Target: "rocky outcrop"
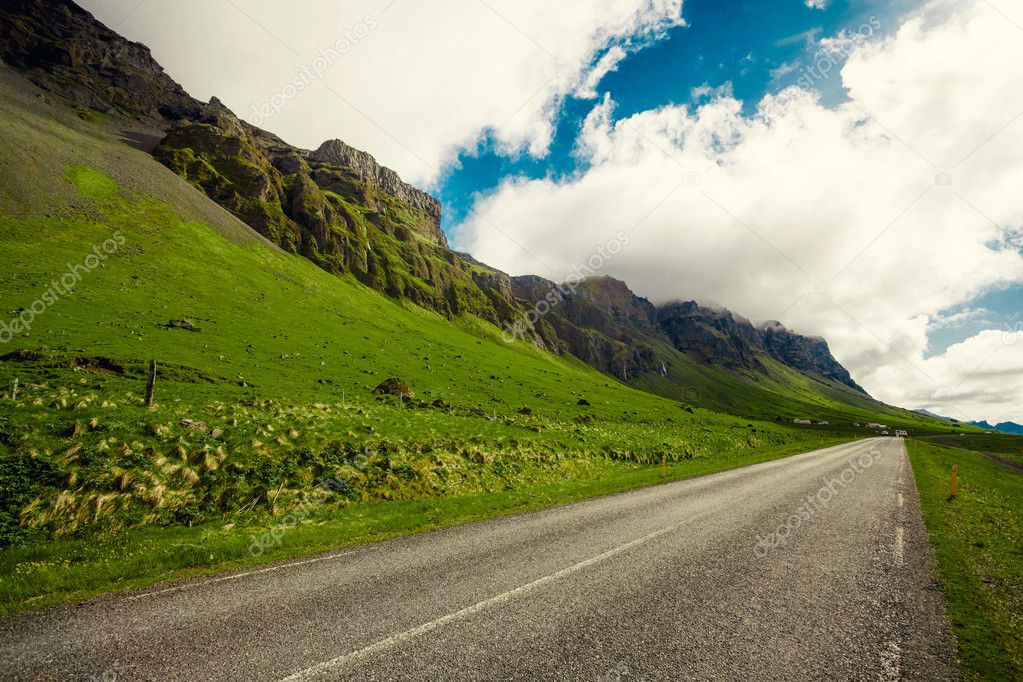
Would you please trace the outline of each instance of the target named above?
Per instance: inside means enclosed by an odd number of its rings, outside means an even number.
[[[356,149],[338,139],[325,141],[317,150],[309,153],[309,160],[350,168],[362,182],[378,187],[382,191],[430,216],[438,230],[438,237],[446,245],[443,233],[439,231],[441,220],[441,205],[438,200],[426,193],[402,181],[396,172],[379,164],[370,154]]]
[[[195,114],[201,103],[188,95],[183,88],[166,74],[144,45],[126,40],[69,0],[5,0],[0,5],[0,57],[38,86],[78,105],[106,114],[118,114],[161,126]]]
[[[764,371],[764,366],[760,358],[763,349],[760,338],[752,324],[726,310],[717,310],[701,306],[694,301],[666,305],[658,310],[659,326],[670,339],[675,348],[695,357],[705,364],[720,365],[733,370]]]
[[[694,301],[673,303],[657,308],[647,300],[634,294],[624,282],[610,277],[592,278],[572,285],[561,285],[537,276],[512,277],[515,296],[542,314],[529,317],[538,320],[533,326],[540,330],[546,325],[553,329],[556,344],[587,363],[626,381],[649,372],[665,376],[672,365],[672,357],[657,348],[667,345],[706,365],[723,367],[740,374],[755,376],[766,371],[765,361],[771,358],[806,374],[839,382],[865,394],[832,355],[825,340],[792,333],[777,323],[769,323],[757,328],[749,321],[727,310],[701,306]]]
[[[659,357],[649,343],[651,336],[657,334],[655,308],[645,299],[635,296],[625,283],[610,277],[593,278],[571,285],[560,285],[541,277],[529,275],[511,278],[515,295],[533,312],[523,321],[532,322],[532,327],[554,347],[570,353],[605,373],[627,381],[647,372],[665,370],[664,359]]]
[[[833,357],[825,339],[800,335],[789,331],[778,321],[770,321],[760,326],[759,331],[765,347],[770,355],[782,363],[806,373],[816,374],[839,382],[863,393],[867,393],[852,378],[848,371]]]
[[[360,152],[337,157],[300,150],[241,120],[215,97],[191,118],[174,125],[154,151],[155,157],[284,250],[304,256],[332,274],[350,273],[368,286],[451,316],[462,312],[476,315],[496,324],[521,312],[515,305],[509,276],[449,250],[439,223],[439,202],[397,180],[397,176]],[[417,204],[409,204],[399,196],[411,196]],[[346,166],[342,161],[357,162],[359,167]],[[329,146],[340,150],[339,142]]]

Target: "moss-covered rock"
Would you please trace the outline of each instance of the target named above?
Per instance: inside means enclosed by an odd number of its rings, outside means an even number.
[[[392,395],[399,396],[402,400],[415,398],[415,393],[406,381],[396,377],[391,377],[380,383],[371,393],[378,395]]]

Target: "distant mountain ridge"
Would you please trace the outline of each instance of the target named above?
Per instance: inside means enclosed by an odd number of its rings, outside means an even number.
[[[987,430],[992,430],[1015,435],[1023,435],[1023,426],[1014,422],[1009,421],[1000,423],[992,426],[987,420],[969,422],[969,424]]]
[[[832,355],[825,339],[795,334],[776,321],[757,326],[725,309],[715,310],[692,301],[675,303],[659,307],[632,292],[625,282],[608,276],[590,278],[570,287],[531,275],[511,278],[515,296],[536,306],[554,292],[557,302],[542,320],[554,327],[555,337],[548,342],[562,342],[569,352],[606,372],[625,380],[645,372],[666,373],[666,359],[654,347],[654,340],[667,341],[677,350],[693,357],[705,364],[721,366],[737,372],[765,372],[764,358],[772,358],[803,373],[835,381],[867,395]]]
[[[945,416],[939,415],[926,409],[917,409],[911,411],[937,419],[948,421],[959,421]]]
[[[147,47],[125,40],[69,1],[11,0],[0,9],[0,57],[36,84],[77,106],[149,124],[164,135],[153,153],[158,160],[279,247],[305,257],[331,273],[352,275],[365,285],[446,315],[471,314],[503,329],[527,318],[521,337],[548,351],[570,354],[608,374],[628,382],[642,381],[654,391],[677,396],[679,371],[691,361],[725,371],[744,382],[759,382],[781,363],[831,390],[836,385],[870,400],[866,393],[834,357],[824,339],[796,334],[775,321],[758,326],[726,310],[716,310],[688,300],[657,307],[615,278],[596,277],[569,287],[535,276],[512,277],[450,248],[440,227],[441,205],[434,197],[408,184],[369,155],[338,140],[327,140],[315,150],[302,150],[240,119],[215,97],[206,105],[189,96],[152,58]],[[530,315],[554,291],[558,301],[544,315]]]

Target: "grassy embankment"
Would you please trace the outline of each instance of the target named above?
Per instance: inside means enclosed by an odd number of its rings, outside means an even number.
[[[950,619],[957,639],[961,673],[965,680],[1023,680],[1023,475],[965,449],[941,446],[914,439],[907,444],[919,492],[926,526],[936,552]],[[981,441],[986,451],[1018,456],[1023,446],[1023,438],[1011,436],[988,436]],[[953,464],[958,468],[959,496],[950,499],[950,477]]]

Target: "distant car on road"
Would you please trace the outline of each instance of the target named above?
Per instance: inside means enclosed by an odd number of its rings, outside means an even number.
[[[895,437],[906,437],[908,436],[908,432],[904,430],[897,430],[895,435],[897,436]]]
[[[885,430],[884,429],[880,434],[886,436],[889,435],[889,431]]]

